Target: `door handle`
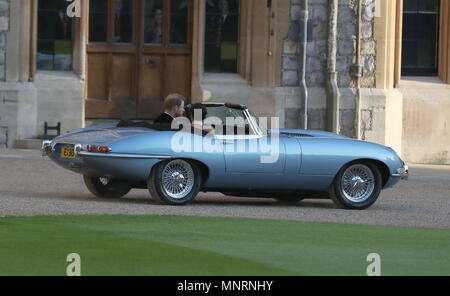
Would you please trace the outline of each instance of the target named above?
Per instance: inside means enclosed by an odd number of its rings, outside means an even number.
[[[234,144],[234,141],[228,140],[223,140],[223,144],[226,145],[230,145]]]

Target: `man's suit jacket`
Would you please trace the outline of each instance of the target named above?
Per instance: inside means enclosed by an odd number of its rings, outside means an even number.
[[[162,113],[155,121],[155,123],[162,124],[171,124],[174,119],[173,117],[166,113]]]

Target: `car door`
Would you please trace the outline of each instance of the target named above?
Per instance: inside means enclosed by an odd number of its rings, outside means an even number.
[[[272,134],[264,135],[250,123],[251,125],[238,130],[244,131],[240,133],[220,135],[216,136],[218,140],[222,141],[225,166],[225,178],[229,188],[256,189],[276,188],[278,183],[282,181],[285,172],[286,160],[286,151],[284,141],[280,141],[278,134]]]
[[[225,163],[225,172],[231,174],[264,174],[271,175],[284,173],[285,169],[285,148],[284,144],[278,137],[263,135],[226,135],[224,136],[216,136],[221,142],[222,140]]]

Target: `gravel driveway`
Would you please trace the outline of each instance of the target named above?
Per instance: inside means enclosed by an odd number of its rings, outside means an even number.
[[[166,206],[153,203],[147,190],[133,190],[125,198],[118,200],[103,200],[92,196],[85,187],[81,176],[61,168],[49,160],[40,156],[39,151],[33,150],[0,150],[0,216],[58,215],[67,214],[83,215],[100,214],[144,214],[214,216],[301,220],[302,221],[321,221],[364,224],[443,228],[450,229],[450,166],[411,166],[411,178],[402,182],[394,188],[383,191],[378,201],[369,209],[362,211],[338,210],[330,200],[305,200],[295,205],[285,205],[270,199],[233,198],[214,193],[200,194],[192,204],[180,207]]]

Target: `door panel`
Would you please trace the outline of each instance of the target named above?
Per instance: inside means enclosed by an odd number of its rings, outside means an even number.
[[[107,56],[103,54],[98,54],[92,53],[94,54],[89,54],[87,59],[89,71],[89,76],[87,90],[88,88],[88,98],[94,99],[98,99],[107,100],[108,96],[107,87],[107,73],[105,71],[107,64]]]
[[[135,62],[136,62],[134,54],[113,54],[112,59],[112,69],[111,73],[112,77],[112,84],[111,86],[112,90],[111,97],[112,101],[130,101],[134,104],[132,99],[134,95],[133,93],[134,85],[134,76]]]
[[[284,173],[286,162],[285,164],[286,154],[285,147],[283,142],[278,140],[273,142],[269,136],[257,139],[224,140],[224,154],[227,173],[252,173],[267,174],[271,175]],[[271,159],[267,158],[272,155]]]
[[[189,92],[190,88],[189,72],[190,64],[190,56],[184,55],[168,55],[166,58],[166,63],[165,80],[167,84],[167,91],[166,96],[170,93],[178,93],[182,94],[186,96]]]
[[[191,88],[192,0],[183,1],[177,0],[165,1],[159,0],[105,0],[106,5],[101,6],[95,1],[90,1],[90,35],[87,47],[87,79],[86,118],[155,119],[163,110],[163,103],[164,97],[171,93],[179,93],[185,96],[189,101]],[[105,21],[107,25],[106,40],[94,35],[96,30],[105,29]],[[180,27],[186,22],[187,28]]]
[[[154,118],[158,116],[163,108],[163,74],[164,56],[156,54],[143,54],[140,65],[140,89],[138,113],[138,118]]]
[[[136,106],[135,104],[128,102],[121,101],[117,102],[111,101],[90,99],[85,101],[87,105],[85,118],[110,118],[117,119],[115,118],[126,119],[135,119],[134,113],[135,115]],[[103,117],[99,117],[100,113]]]

